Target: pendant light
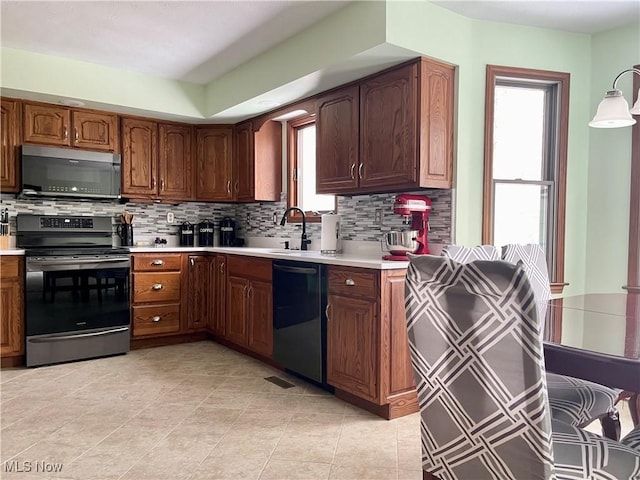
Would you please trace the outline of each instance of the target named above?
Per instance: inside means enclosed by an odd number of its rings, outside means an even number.
[[[630,110],[628,104],[622,94],[622,92],[616,88],[619,78],[623,75],[630,72],[640,75],[640,70],[632,68],[621,72],[615,79],[613,83],[613,89],[607,92],[604,98],[598,106],[596,114],[593,119],[589,124],[590,127],[599,128],[614,128],[630,126],[637,122],[631,115],[640,115],[640,88],[638,92],[637,100]]]

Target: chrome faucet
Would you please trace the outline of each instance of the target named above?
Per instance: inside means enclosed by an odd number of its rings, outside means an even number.
[[[291,210],[295,210],[300,212],[302,217],[302,228],[301,243],[300,250],[307,250],[307,246],[312,242],[307,239],[306,232],[306,219],[304,211],[300,208],[295,206],[294,207],[290,207],[286,209],[281,220],[280,225],[283,226],[286,224],[287,216]]]

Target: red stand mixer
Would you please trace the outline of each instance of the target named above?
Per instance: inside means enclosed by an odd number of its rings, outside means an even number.
[[[400,194],[395,196],[394,205],[394,213],[404,217],[404,224],[408,225],[410,220],[411,229],[386,232],[384,236],[385,242],[390,254],[382,257],[385,260],[408,261],[407,253],[420,254],[428,254],[428,219],[431,208],[431,201],[427,196],[412,194]]]

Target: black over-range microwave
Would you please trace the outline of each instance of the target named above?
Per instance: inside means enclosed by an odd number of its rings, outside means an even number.
[[[52,147],[24,144],[22,148],[21,156],[22,172],[22,184],[21,197],[49,196],[58,197],[97,198],[108,198],[113,199],[120,198],[121,190],[121,158],[119,154],[89,151],[70,148]]]

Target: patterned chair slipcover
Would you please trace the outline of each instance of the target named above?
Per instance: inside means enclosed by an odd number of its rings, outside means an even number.
[[[547,372],[547,385],[550,404],[553,419],[560,420],[575,426],[584,427],[596,419],[605,419],[608,415],[615,424],[609,431],[613,430],[612,437],[619,435],[619,422],[614,404],[621,390],[614,389],[592,382],[563,375]],[[502,247],[502,259],[514,264],[521,262],[534,292],[538,315],[541,325],[545,324],[547,312],[547,305],[551,297],[550,285],[545,254],[540,245],[536,244],[519,245],[515,244],[510,244]]]
[[[634,429],[625,436],[620,442],[629,447],[640,452],[640,425],[637,425]]]
[[[622,479],[640,479],[640,454],[616,442],[550,418],[547,399],[541,329],[538,321],[533,291],[522,267],[501,261],[479,261],[468,264],[460,264],[443,256],[411,255],[406,279],[405,302],[410,351],[420,406],[423,469],[442,480],[461,480]]]

